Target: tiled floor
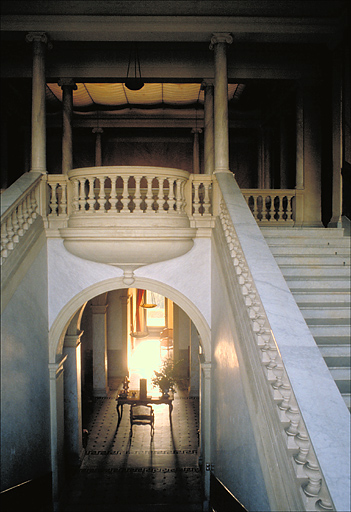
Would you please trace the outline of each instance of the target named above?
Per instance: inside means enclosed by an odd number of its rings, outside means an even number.
[[[189,512],[202,510],[202,496],[201,475],[197,464],[198,450],[198,399],[188,398],[186,392],[176,392],[171,427],[167,405],[154,405],[155,417],[155,432],[153,437],[150,436],[150,425],[133,425],[133,434],[130,438],[129,406],[125,406],[121,423],[117,432],[116,391],[112,391],[108,398],[95,399],[89,430],[89,436],[86,454],[80,468],[69,477],[63,497],[60,511],[65,512]]]

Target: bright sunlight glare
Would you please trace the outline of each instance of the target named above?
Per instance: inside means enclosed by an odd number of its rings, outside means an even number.
[[[129,363],[129,369],[130,389],[138,389],[140,384],[140,378],[147,378],[147,390],[148,394],[158,394],[158,390],[152,387],[151,379],[154,374],[154,370],[158,370],[161,365],[160,348],[160,343],[159,339],[151,339],[147,338],[139,343],[138,347],[132,352]]]

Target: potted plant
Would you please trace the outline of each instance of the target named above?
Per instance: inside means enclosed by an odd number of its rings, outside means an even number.
[[[170,391],[175,392],[175,386],[180,380],[180,367],[182,360],[178,361],[175,363],[172,358],[167,358],[163,363],[159,371],[154,371],[155,376],[151,380],[154,387],[158,386],[161,392],[164,397],[168,397]]]

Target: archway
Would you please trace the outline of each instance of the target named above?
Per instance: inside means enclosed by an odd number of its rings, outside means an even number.
[[[67,329],[75,315],[79,315],[82,307],[89,300],[104,293],[114,290],[129,288],[122,282],[122,278],[114,278],[96,284],[83,290],[64,306],[52,324],[49,334],[49,348],[51,373],[50,378],[51,412],[51,436],[52,458],[53,488],[54,499],[58,502],[59,492],[62,484],[63,466],[60,460],[60,450],[62,446],[62,433],[64,429],[63,396],[63,364],[66,358],[63,354],[64,341]],[[201,345],[201,374],[205,381],[201,385],[201,407],[200,411],[201,425],[201,449],[204,461],[209,460],[210,448],[210,426],[209,422],[210,408],[210,329],[200,310],[186,297],[173,288],[162,283],[148,279],[136,278],[133,286],[161,294],[169,298],[183,310],[189,317],[198,331]],[[207,496],[209,487],[206,477],[205,479],[205,492]],[[77,333],[81,327],[77,323]],[[203,475],[208,478],[208,472]]]

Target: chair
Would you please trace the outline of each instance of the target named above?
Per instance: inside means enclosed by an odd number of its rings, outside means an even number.
[[[133,425],[150,425],[151,429],[150,433],[152,437],[154,433],[154,411],[151,405],[140,405],[132,404],[130,407],[130,430],[131,428],[130,436],[132,436],[132,431]]]

